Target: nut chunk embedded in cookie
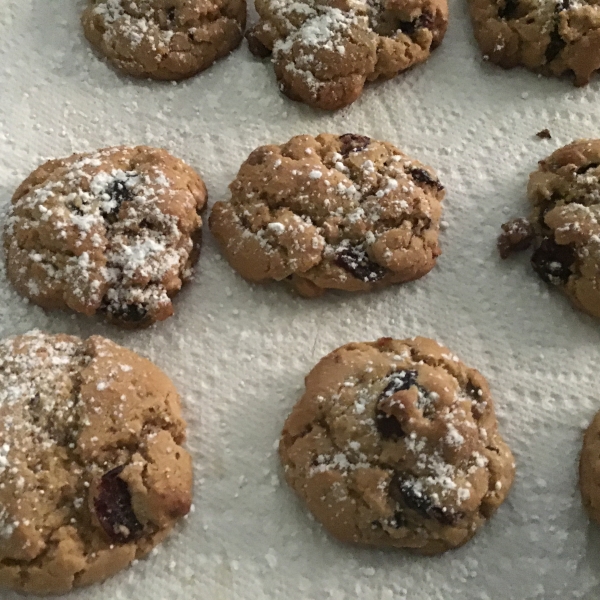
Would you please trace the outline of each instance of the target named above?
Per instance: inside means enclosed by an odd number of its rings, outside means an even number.
[[[539,168],[529,176],[528,195],[532,208],[529,219],[532,229],[534,251],[530,262],[543,281],[556,286],[565,292],[575,306],[596,317],[600,317],[600,140],[578,140],[557,150],[550,156],[539,163]],[[501,253],[504,248],[499,245]]]
[[[276,76],[284,93],[291,98],[322,109],[334,110],[354,102],[360,95],[366,81],[390,78],[426,60],[432,51],[441,43],[447,27],[448,9],[446,0],[370,0],[362,1],[256,0],[256,8],[261,20],[247,33],[250,51],[262,58],[272,53]]]
[[[85,340],[65,335],[51,335],[35,331],[0,341],[0,586],[23,592],[43,595],[65,593],[74,588],[102,581],[144,556],[165,538],[177,521],[190,511],[192,492],[192,459],[183,447],[186,425],[181,416],[179,396],[170,379],[150,361],[98,335]]]
[[[408,548],[423,554],[436,554],[465,544],[506,499],[513,481],[515,468],[513,456],[498,431],[494,408],[487,382],[479,372],[464,365],[451,351],[432,340],[424,338],[401,340],[383,338],[373,343],[352,343],[339,348],[321,360],[306,377],[306,392],[293,409],[284,426],[278,447],[287,482],[304,501],[317,520],[334,536],[343,541],[382,547]]]
[[[103,314],[114,323],[127,328],[139,328],[167,318],[173,314],[172,298],[191,276],[200,251],[202,221],[199,214],[205,207],[207,196],[204,183],[192,168],[162,149],[140,146],[136,147],[115,147],[47,162],[34,171],[15,192],[4,233],[7,275],[19,293],[45,309],[71,309],[86,315]]]
[[[209,67],[218,59],[227,55],[241,43],[246,22],[246,0],[90,0],[82,16],[83,29],[89,42],[117,68],[135,77],[169,80],[177,80],[187,78]]]
[[[579,86],[587,84],[594,72],[600,69],[600,5],[586,0],[468,0],[475,37],[485,58],[507,69],[522,65],[531,70],[550,76],[559,76],[566,73],[573,74],[575,84]]]
[[[304,296],[317,296],[327,289],[364,291],[418,279],[433,269],[439,252],[438,235],[444,190],[433,170],[410,158],[392,145],[357,134],[332,135],[323,133],[315,138],[307,135],[294,137],[287,144],[260,147],[251,154],[230,186],[232,199],[215,203],[209,220],[210,228],[230,264],[246,279],[257,282],[286,279]]]

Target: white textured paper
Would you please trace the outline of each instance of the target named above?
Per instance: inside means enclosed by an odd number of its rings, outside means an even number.
[[[221,258],[208,232],[196,278],[176,299],[176,316],[146,331],[130,333],[68,313],[48,314],[18,298],[0,271],[0,335],[20,333],[35,327],[55,332],[105,335],[150,357],[174,379],[183,396],[196,475],[194,511],[155,555],[105,583],[71,595],[76,599],[155,600],[346,600],[596,599],[600,597],[600,530],[584,518],[576,485],[582,428],[600,406],[600,324],[572,309],[567,300],[537,279],[524,257],[501,262],[494,248],[501,222],[526,211],[525,183],[537,160],[576,137],[600,137],[600,78],[584,89],[574,89],[568,80],[549,80],[521,70],[507,72],[482,62],[472,38],[464,0],[451,1],[451,24],[446,38],[429,62],[392,81],[369,86],[355,105],[334,114],[318,112],[279,96],[270,64],[253,59],[245,46],[201,75],[178,85],[137,81],[119,76],[91,53],[78,25],[82,3],[71,0],[0,0],[0,211],[4,212],[15,187],[42,160],[120,143],[162,145],[197,168],[207,183],[211,201],[227,197],[227,186],[250,151],[261,143],[282,143],[294,134],[350,131],[388,140],[437,169],[447,189],[441,259],[425,279],[369,295],[329,295],[317,300],[296,299],[282,286],[255,287],[240,279]],[[343,343],[386,336],[405,337],[419,334],[435,337],[488,377],[494,393],[501,429],[517,457],[517,476],[511,496],[492,520],[466,547],[435,558],[416,557],[404,552],[359,549],[334,542],[308,516],[296,497],[282,484],[274,446],[284,419],[303,389],[303,377],[320,357]],[[534,133],[549,127],[553,140],[539,140]]]

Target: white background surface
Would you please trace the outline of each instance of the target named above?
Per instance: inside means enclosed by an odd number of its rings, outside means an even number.
[[[35,327],[56,332],[105,335],[150,357],[169,373],[182,393],[196,468],[195,510],[158,553],[104,584],[71,595],[76,599],[324,600],[449,599],[597,599],[600,595],[600,531],[584,518],[575,481],[582,428],[600,406],[597,367],[600,355],[598,322],[572,310],[567,300],[538,280],[523,257],[501,263],[494,248],[499,225],[508,217],[526,212],[525,183],[537,160],[576,137],[600,137],[600,78],[584,89],[574,89],[568,80],[546,80],[522,70],[507,72],[482,62],[472,39],[464,0],[452,0],[448,36],[429,62],[392,81],[370,86],[354,105],[334,114],[318,112],[279,96],[270,64],[253,59],[245,46],[198,77],[178,85],[134,81],[119,76],[91,53],[78,26],[82,3],[71,0],[0,0],[0,212],[5,210],[15,186],[42,160],[119,143],[162,145],[197,168],[206,181],[212,202],[227,196],[227,186],[250,151],[259,144],[285,142],[292,134],[351,131],[385,139],[437,169],[447,189],[444,218],[450,226],[442,235],[443,254],[436,268],[422,281],[367,295],[330,295],[312,302],[293,297],[283,286],[250,286],[228,268],[208,233],[196,279],[177,297],[175,317],[146,331],[126,334],[108,325],[63,313],[49,315],[17,298],[0,270],[0,335],[21,333]],[[419,334],[436,337],[491,380],[502,430],[517,458],[517,476],[512,493],[497,515],[466,547],[436,558],[415,557],[401,551],[384,552],[343,546],[325,535],[281,481],[274,445],[285,417],[303,389],[303,376],[321,356],[344,343],[386,336],[405,337]],[[554,139],[541,141],[533,134],[548,126]]]

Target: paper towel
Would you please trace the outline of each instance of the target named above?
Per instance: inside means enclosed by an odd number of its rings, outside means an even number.
[[[35,328],[84,335],[99,333],[149,356],[172,377],[183,395],[189,427],[189,448],[195,458],[195,510],[155,554],[105,583],[71,594],[73,599],[340,600],[563,599],[600,597],[600,530],[584,517],[576,484],[582,429],[600,407],[597,368],[600,357],[599,323],[573,310],[567,300],[537,279],[525,257],[500,262],[494,246],[501,222],[527,211],[524,186],[538,159],[577,137],[600,137],[599,79],[578,90],[567,80],[544,79],[524,70],[505,71],[483,62],[474,43],[464,0],[451,1],[448,37],[427,63],[389,82],[369,86],[353,106],[333,114],[318,112],[279,96],[270,63],[253,59],[245,46],[198,77],[180,84],[141,82],[119,76],[92,53],[83,38],[78,20],[83,4],[69,0],[0,0],[0,208],[5,210],[14,187],[42,160],[120,143],[162,145],[201,171],[213,202],[227,196],[227,186],[250,151],[259,144],[284,142],[295,134],[352,131],[387,140],[436,169],[447,189],[441,257],[435,269],[421,281],[366,295],[331,294],[312,301],[295,298],[282,286],[253,286],[240,279],[222,259],[208,234],[195,280],[176,298],[176,316],[146,331],[132,333],[66,313],[48,314],[18,298],[0,272],[0,335],[5,336]],[[327,537],[281,480],[274,446],[284,419],[303,389],[303,377],[320,357],[343,343],[386,336],[404,337],[418,334],[435,337],[488,377],[495,397],[501,430],[517,457],[517,476],[511,496],[487,526],[464,548],[433,558],[344,546]],[[549,127],[553,139],[541,141],[534,133]]]

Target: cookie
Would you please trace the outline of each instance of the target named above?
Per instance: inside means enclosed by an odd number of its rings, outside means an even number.
[[[521,65],[545,75],[557,76],[573,72],[575,85],[586,85],[594,72],[600,68],[600,7],[587,1],[579,2],[566,0],[469,0],[470,11],[475,37],[485,58],[505,68],[511,68]]]
[[[557,287],[565,292],[575,306],[596,317],[600,317],[600,140],[579,140],[555,151],[551,156],[539,162],[539,168],[529,176],[528,195],[532,208],[529,219],[531,232],[526,240],[517,245],[516,249],[524,249],[529,241],[533,242],[534,250],[531,260],[533,268],[544,281]],[[501,236],[499,244],[506,240],[506,233]],[[514,228],[514,224],[506,224],[505,228]]]
[[[51,335],[35,331],[0,341],[0,586],[39,595],[65,593],[71,589],[104,580],[145,555],[166,537],[178,519],[187,514],[191,506],[192,468],[190,455],[181,447],[187,426],[181,416],[178,392],[167,376],[151,362],[97,335],[86,340],[66,335]]]
[[[352,343],[337,349],[321,360],[306,377],[306,390],[285,423],[279,445],[279,451],[287,482],[306,504],[309,510],[330,534],[342,541],[381,547],[407,548],[423,554],[436,554],[465,544],[492,515],[506,498],[514,477],[514,461],[510,450],[498,432],[493,403],[487,382],[479,372],[464,365],[451,351],[432,340],[419,337],[406,340],[383,338],[371,343]]]
[[[121,146],[47,162],[34,171],[15,192],[5,230],[4,240],[8,278],[20,294],[46,309],[71,309],[89,316],[99,313],[122,327],[144,327],[173,315],[172,297],[192,275],[192,267],[200,252],[202,222],[199,214],[206,204],[207,196],[204,183],[190,167],[159,148]]]
[[[131,76],[163,80],[178,80],[190,77],[205,69],[238,47],[243,37],[246,21],[246,0],[89,0],[89,4],[82,16],[83,29],[89,42],[117,68]]]
[[[290,98],[321,109],[335,110],[354,102],[360,95],[366,82],[390,78],[428,59],[432,51],[441,43],[447,27],[448,9],[447,0],[348,0],[316,2],[312,0],[256,0],[255,6],[261,20],[247,33],[250,50],[259,57],[272,56],[276,76],[282,91]]]
[[[354,134],[337,135],[323,134],[315,138],[307,135],[294,137],[287,144],[263,146],[252,152],[231,184],[231,200],[214,204],[209,221],[210,227],[230,265],[245,278],[254,282],[288,280],[304,297],[318,296],[326,289],[365,291],[420,278],[432,269],[439,254],[438,233],[444,189],[432,170],[407,156],[389,143]]]
[[[599,524],[600,524],[600,412],[595,415],[584,435],[583,444],[580,456],[579,469],[579,486],[582,498],[583,505],[590,519]]]

